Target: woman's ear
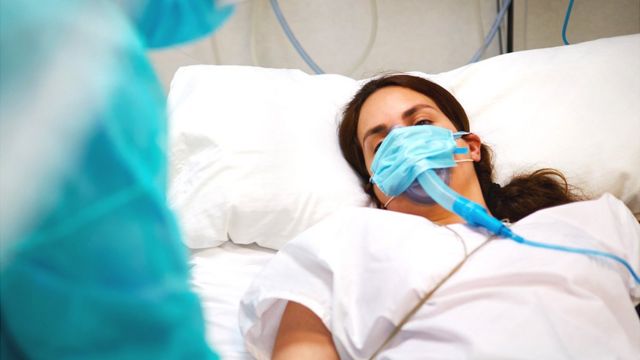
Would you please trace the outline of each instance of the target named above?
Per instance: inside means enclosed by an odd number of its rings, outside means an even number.
[[[469,134],[464,136],[462,140],[466,141],[469,149],[469,154],[471,159],[476,162],[481,160],[481,147],[482,143],[480,137],[474,133]]]

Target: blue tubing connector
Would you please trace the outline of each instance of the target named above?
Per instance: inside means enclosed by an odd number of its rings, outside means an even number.
[[[488,230],[495,235],[511,238],[513,237],[513,232],[503,223],[488,213],[486,209],[480,205],[463,197],[459,197],[453,205],[453,211],[467,221],[471,226],[482,227]]]
[[[482,227],[488,230],[495,235],[512,238],[513,234],[511,230],[500,221],[489,214],[485,208],[478,204],[459,195],[443,182],[433,169],[429,169],[420,174],[417,179],[420,184],[424,189],[439,205],[463,218],[468,223],[473,226]]]

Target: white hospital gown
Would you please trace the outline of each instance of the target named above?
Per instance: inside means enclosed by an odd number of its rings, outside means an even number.
[[[612,359],[638,359],[640,352],[640,323],[633,307],[640,299],[640,289],[623,266],[613,261],[581,255],[530,247],[505,239],[495,239],[479,250],[424,304],[377,359]],[[454,232],[416,216],[366,208],[345,210],[330,217],[302,234],[283,248],[257,277],[243,298],[240,310],[240,324],[248,350],[258,359],[269,359],[283,311],[288,300],[303,304],[316,314],[331,332],[340,357],[344,359],[368,359],[408,311],[464,257],[464,248]],[[512,230],[530,240],[602,250],[622,256],[638,273],[640,266],[640,226],[625,205],[609,194],[597,200],[575,203],[536,212],[513,225]],[[487,240],[487,233],[461,224],[448,226],[462,237],[469,252]]]

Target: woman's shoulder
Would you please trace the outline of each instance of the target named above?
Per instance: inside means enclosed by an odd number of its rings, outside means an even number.
[[[579,220],[583,225],[588,225],[589,220],[595,220],[596,225],[608,221],[616,224],[629,222],[637,225],[638,221],[628,207],[620,200],[609,193],[606,193],[597,198],[561,205],[540,210],[522,219],[517,223],[526,223],[537,222],[554,218],[566,221]]]
[[[609,246],[616,244],[624,249],[637,249],[640,243],[640,225],[630,209],[620,200],[608,192],[593,200],[586,200],[540,210],[522,219],[515,224],[514,228],[533,230],[540,232],[555,233],[559,232],[564,233],[570,229],[581,234],[581,238],[588,236],[596,241]]]

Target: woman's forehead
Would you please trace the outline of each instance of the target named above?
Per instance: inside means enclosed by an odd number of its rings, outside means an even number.
[[[364,102],[359,115],[358,127],[357,131],[359,140],[368,128],[379,125],[390,123],[401,118],[413,109],[420,108],[431,108],[439,111],[437,104],[430,98],[423,94],[408,88],[396,86],[390,86],[378,90],[372,94]]]

